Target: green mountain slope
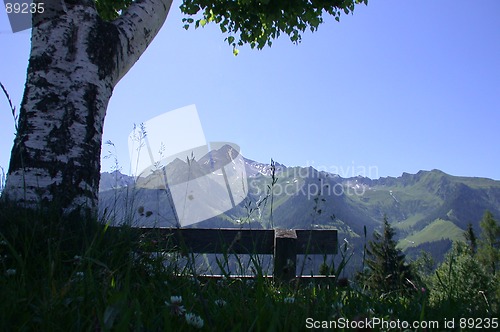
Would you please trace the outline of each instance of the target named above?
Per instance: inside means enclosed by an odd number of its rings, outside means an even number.
[[[412,234],[405,238],[401,239],[398,246],[404,251],[410,247],[418,247],[418,246],[428,242],[433,242],[445,239],[453,240],[462,240],[464,231],[452,222],[447,220],[437,219],[425,227],[421,230]]]

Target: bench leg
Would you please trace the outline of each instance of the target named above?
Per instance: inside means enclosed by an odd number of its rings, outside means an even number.
[[[274,257],[274,270],[273,274],[275,279],[280,282],[289,282],[296,277],[296,263],[297,241],[296,231],[292,230],[275,230]]]

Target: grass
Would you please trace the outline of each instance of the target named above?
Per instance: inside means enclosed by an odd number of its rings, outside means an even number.
[[[458,227],[450,221],[439,219],[437,219],[417,233],[409,236],[401,240],[400,241],[398,246],[403,250],[407,249],[408,247],[412,247],[417,246],[423,243],[428,242],[437,241],[443,239],[449,239],[455,241],[462,240],[464,231]]]
[[[61,217],[55,210],[31,211],[1,203],[0,213],[0,329],[11,331],[148,331],[303,331],[315,327],[338,326],[329,330],[348,330],[345,323],[350,322],[349,327],[358,327],[368,322],[374,331],[401,331],[405,329],[388,327],[397,322],[440,324],[428,329],[406,329],[410,331],[442,331],[446,319],[465,317],[470,318],[490,318],[498,316],[498,296],[487,293],[488,311],[484,311],[483,307],[467,306],[467,298],[458,296],[454,303],[466,304],[458,310],[447,302],[429,302],[429,294],[433,294],[432,285],[415,279],[413,292],[405,295],[390,293],[380,295],[365,288],[354,279],[334,278],[302,284],[274,282],[263,273],[256,273],[253,278],[207,278],[198,275],[198,267],[191,255],[183,256],[176,252],[150,253],[156,247],[153,239],[137,238],[130,226],[135,224],[133,213],[118,227],[109,227],[103,221]],[[362,252],[363,248],[346,247],[340,248],[340,255],[348,260],[354,249]],[[344,265],[329,266],[337,276],[343,276]],[[226,254],[218,264],[224,268],[232,257]],[[254,260],[256,271],[265,271],[267,267]],[[385,327],[374,323],[386,321]],[[242,271],[250,269],[240,266]],[[440,234],[448,229],[440,229]],[[431,233],[439,230],[429,229]]]
[[[54,331],[188,331],[194,330],[219,331],[306,331],[306,321],[339,321],[343,319],[357,321],[368,319],[405,320],[410,322],[432,319],[443,320],[447,315],[446,308],[437,308],[432,312],[426,310],[427,293],[416,290],[411,297],[385,296],[373,296],[353,281],[331,279],[324,283],[313,283],[299,286],[275,283],[261,275],[249,280],[234,278],[216,280],[199,277],[189,265],[181,269],[175,264],[163,264],[166,257],[178,257],[170,253],[152,256],[139,249],[152,243],[143,243],[133,237],[129,227],[111,228],[97,221],[67,220],[52,212],[31,212],[3,206],[0,213],[0,299],[0,319],[3,329],[25,331],[41,330]],[[373,330],[389,330],[377,328]]]
[[[204,280],[195,278],[189,270],[177,271],[171,266],[164,265],[161,256],[153,257],[136,250],[142,244],[131,241],[130,228],[123,226],[113,231],[104,225],[91,222],[78,225],[59,218],[53,214],[28,214],[6,213],[6,209],[2,209],[1,272],[0,277],[1,291],[0,316],[3,326],[11,330],[68,330],[76,331],[99,330],[168,330],[185,331],[195,329],[197,320],[192,317],[201,317],[204,330],[301,330],[307,318],[323,319],[342,314],[355,315],[366,314],[372,306],[362,294],[349,287],[339,287],[333,284],[311,285],[301,288],[274,284],[266,278],[258,277],[250,281],[238,279]],[[192,319],[191,326],[186,317]]]
[[[395,229],[402,232],[406,232],[411,231],[411,230],[418,222],[422,220],[425,216],[423,213],[415,213],[408,218],[402,221],[397,222],[393,225]]]
[[[252,279],[232,278],[215,279],[199,276],[195,260],[172,252],[151,254],[151,248],[155,248],[154,239],[139,239],[133,235],[130,222],[118,227],[108,227],[104,222],[75,218],[64,218],[54,211],[30,211],[3,204],[0,208],[0,314],[1,330],[32,331],[226,331],[305,331],[310,327],[337,324],[336,330],[343,331],[347,321],[351,327],[363,323],[406,321],[410,324],[434,322],[441,327],[429,328],[425,331],[443,331],[444,320],[456,317],[496,317],[498,312],[485,312],[473,307],[465,307],[466,313],[444,303],[430,303],[428,299],[432,291],[428,286],[415,281],[415,290],[409,295],[386,294],[376,295],[355,280],[329,278],[325,281],[313,281],[307,284],[286,284],[274,282],[263,273],[257,273]],[[345,246],[340,251],[341,256],[349,258],[353,250],[363,250]],[[379,331],[403,330],[374,325],[372,330]],[[333,267],[337,276],[343,275],[343,265]],[[225,254],[219,266],[224,266],[231,257]],[[256,271],[267,269],[257,261]],[[488,294],[491,303],[497,302]]]

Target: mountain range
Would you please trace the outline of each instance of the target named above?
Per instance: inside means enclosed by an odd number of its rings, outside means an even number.
[[[461,240],[468,223],[472,224],[476,234],[480,233],[479,222],[487,209],[496,217],[500,216],[500,181],[485,178],[452,176],[439,170],[421,171],[415,174],[404,173],[398,177],[384,177],[373,179],[361,176],[346,178],[310,167],[287,167],[278,163],[266,164],[243,158],[247,196],[238,204],[224,212],[188,227],[210,228],[233,227],[306,229],[335,228],[339,230],[339,238],[349,244],[359,255],[364,245],[374,231],[380,231],[385,215],[395,230],[399,247],[410,257],[414,257],[422,250],[430,252],[436,261],[440,261],[454,240]],[[116,172],[101,174],[100,191],[100,214],[113,223],[125,222],[138,226],[173,227],[178,226],[178,216],[163,182],[155,180],[152,175],[135,178]],[[189,178],[199,178],[211,174],[217,175],[216,170],[234,161],[230,147],[225,146],[198,160],[174,160],[165,167],[169,184],[186,182]],[[214,199],[227,200],[229,187],[224,187],[224,182],[207,181],[197,183],[197,189]]]

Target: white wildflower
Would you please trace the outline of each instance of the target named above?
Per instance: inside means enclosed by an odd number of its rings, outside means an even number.
[[[16,269],[7,269],[5,273],[6,276],[12,276],[16,275],[17,271]]]
[[[343,308],[343,306],[342,302],[338,301],[339,302],[334,302],[336,303],[332,304],[332,309],[337,310],[339,310]]]
[[[227,305],[227,302],[221,299],[218,299],[214,301],[217,306],[219,307],[223,307]]]
[[[249,287],[254,287],[255,285],[255,281],[251,279],[249,279],[245,281],[246,286]]]
[[[181,305],[182,303],[182,296],[171,296],[170,298],[170,302],[166,301],[165,300],[165,304],[171,308],[172,315],[181,316],[185,313],[185,309],[183,305]]]
[[[173,304],[178,304],[182,303],[182,296],[171,296],[170,299],[170,303]]]
[[[196,328],[202,328],[204,324],[204,322],[202,318],[196,315],[191,313],[187,313],[185,316],[186,322],[190,325]]]
[[[217,281],[217,286],[222,287],[226,286],[228,281],[227,277],[224,275],[218,280]]]

